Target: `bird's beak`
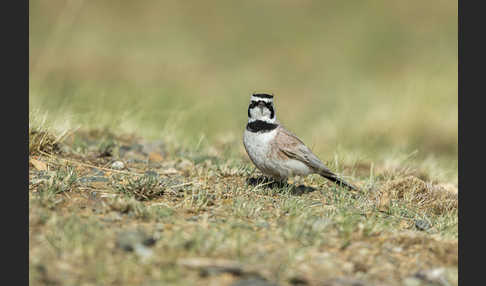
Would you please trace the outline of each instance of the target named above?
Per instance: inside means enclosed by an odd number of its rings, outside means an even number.
[[[261,100],[258,104],[258,107],[262,108],[265,107],[265,103],[262,101]]]

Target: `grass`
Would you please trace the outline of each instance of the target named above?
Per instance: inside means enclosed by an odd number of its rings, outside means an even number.
[[[107,1],[54,1],[30,1],[29,136],[29,277],[31,285],[228,285],[240,279],[256,277],[283,285],[349,285],[457,285],[458,246],[457,101],[457,3],[425,4],[420,1],[375,3],[308,1],[294,3],[290,1],[240,2],[212,1],[188,3],[169,0],[114,6]],[[289,180],[290,186],[269,187],[263,183],[249,183],[259,175],[249,160],[241,143],[249,97],[254,91],[274,92],[278,119],[305,142],[327,166],[361,188],[361,192],[348,192],[316,175]],[[119,246],[124,236],[132,237],[130,248]],[[125,163],[122,171],[110,168],[116,160]],[[153,246],[135,241],[139,237],[155,240]]]
[[[44,183],[36,183],[40,174],[33,165],[30,170],[30,260],[31,284],[113,284],[168,283],[177,285],[222,283],[226,284],[248,275],[255,275],[287,286],[298,280],[313,285],[341,277],[376,283],[398,285],[416,277],[417,272],[444,269],[443,279],[457,285],[457,192],[439,183],[427,183],[415,176],[398,173],[394,176],[353,176],[353,181],[362,187],[363,192],[350,192],[333,185],[320,177],[310,176],[299,181],[313,189],[302,193],[293,192],[292,185],[269,188],[262,184],[252,185],[247,183],[248,177],[255,176],[247,162],[234,159],[226,160],[216,154],[217,160],[196,161],[187,158],[199,158],[205,151],[186,150],[172,154],[157,164],[135,161],[135,153],[119,157],[95,157],[100,152],[95,147],[81,156],[70,153],[74,145],[63,143],[65,152],[54,156],[48,155],[35,156],[49,167],[52,177]],[[121,232],[140,228],[156,239],[147,260],[133,251],[129,252],[117,247],[116,241]],[[123,173],[103,167],[113,160],[125,160],[129,171]],[[81,179],[92,177],[101,170],[106,181],[96,182]],[[200,263],[200,259],[209,259],[197,267],[187,267],[186,259]],[[234,263],[239,263],[238,270],[214,270]],[[416,227],[417,220],[426,220],[428,227],[422,230]],[[128,140],[112,138],[117,146],[126,146]],[[164,175],[167,168],[174,168],[176,172]],[[99,146],[99,142],[90,137],[92,146]],[[69,168],[61,158],[73,161]],[[45,194],[49,194],[49,204],[45,203]],[[152,175],[142,175],[150,170]]]

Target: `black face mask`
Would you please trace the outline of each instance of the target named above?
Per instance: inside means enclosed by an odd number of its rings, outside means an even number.
[[[248,115],[249,119],[251,117],[250,113],[250,109],[251,109],[257,106],[260,102],[264,103],[266,107],[270,110],[271,113],[270,118],[273,119],[275,115],[275,114],[272,103],[271,102],[259,101],[252,101],[249,106],[248,111]]]

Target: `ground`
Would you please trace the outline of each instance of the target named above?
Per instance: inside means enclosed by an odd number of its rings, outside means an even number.
[[[260,175],[246,158],[226,158],[214,150],[208,152],[170,148],[163,140],[149,141],[132,135],[120,136],[105,130],[79,131],[69,133],[57,142],[55,137],[43,131],[30,130],[29,204],[29,260],[31,285],[341,285],[457,285],[458,245],[457,236],[457,189],[454,185],[430,182],[423,171],[408,167],[385,169],[365,163],[341,166],[329,165],[361,188],[361,192],[350,192],[314,175],[289,181],[289,186],[268,186],[256,180]]]

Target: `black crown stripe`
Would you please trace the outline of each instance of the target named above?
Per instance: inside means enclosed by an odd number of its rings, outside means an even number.
[[[275,96],[268,94],[262,93],[260,94],[253,94],[253,96],[261,98],[268,98],[270,99],[274,97]]]

